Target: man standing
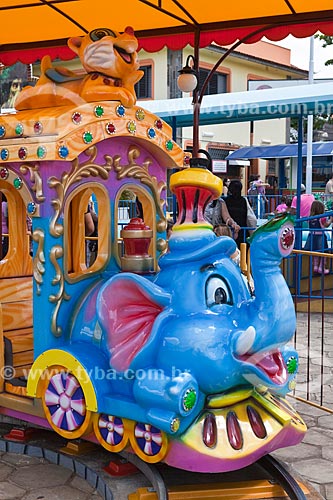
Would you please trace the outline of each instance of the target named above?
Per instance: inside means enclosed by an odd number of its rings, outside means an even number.
[[[328,200],[332,200],[333,198],[333,171],[329,176],[328,180],[325,187],[325,201]]]
[[[312,203],[315,199],[315,198],[313,194],[306,194],[306,189],[304,184],[301,184],[300,210],[300,217],[309,217]],[[296,214],[297,202],[297,196],[294,196],[292,200],[291,208],[289,213]]]

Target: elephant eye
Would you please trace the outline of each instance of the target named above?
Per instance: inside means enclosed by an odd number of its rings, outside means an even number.
[[[232,305],[232,297],[230,289],[228,285],[225,280],[218,276],[212,276],[207,280],[206,287],[206,302],[208,307],[216,305],[227,304]]]
[[[92,31],[89,35],[92,41],[94,42],[99,40],[106,36],[111,36],[115,38],[117,38],[116,37],[115,33],[111,30],[107,28],[100,28]]]

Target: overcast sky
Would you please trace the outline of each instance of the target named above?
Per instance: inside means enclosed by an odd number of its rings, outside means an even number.
[[[281,46],[286,47],[291,49],[291,63],[299,68],[309,70],[310,42],[310,38],[303,39],[299,39],[292,36],[289,36],[283,40],[275,43]],[[323,48],[321,42],[315,38],[314,45],[314,78],[333,78],[333,65],[326,67],[324,62],[329,59],[333,59],[333,45]]]

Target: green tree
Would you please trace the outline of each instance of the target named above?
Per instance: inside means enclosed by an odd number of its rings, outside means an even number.
[[[321,41],[322,41],[322,47],[325,48],[329,46],[333,45],[333,36],[331,36],[320,34],[316,34],[315,37]],[[333,59],[328,59],[325,63],[326,67],[327,66],[333,65]]]

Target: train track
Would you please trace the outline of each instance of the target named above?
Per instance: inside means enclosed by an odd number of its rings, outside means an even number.
[[[235,482],[223,481],[225,474],[213,474],[214,478],[221,482],[200,484],[200,474],[196,474],[197,483],[191,485],[185,484],[169,485],[169,478],[165,478],[165,469],[161,471],[159,467],[144,462],[136,456],[130,453],[122,452],[120,455],[139,469],[152,484],[152,488],[140,488],[128,497],[129,500],[176,500],[186,498],[187,500],[198,499],[202,500],[207,499],[215,500],[222,498],[225,500],[258,499],[269,498],[273,499],[287,496],[291,500],[307,500],[309,491],[304,485],[298,483],[278,460],[268,454],[255,463],[268,478]],[[187,471],[181,471],[181,474],[186,482]],[[237,472],[241,475],[240,471]]]

